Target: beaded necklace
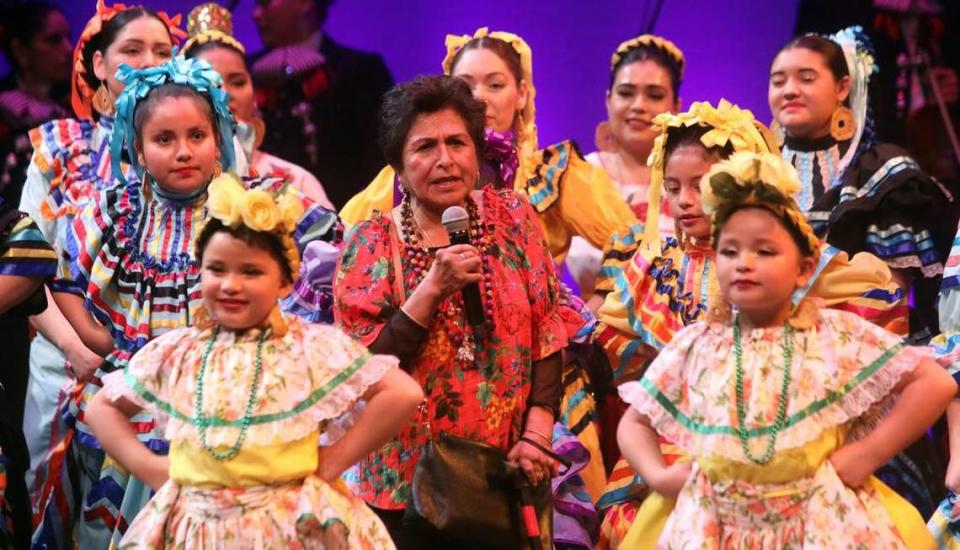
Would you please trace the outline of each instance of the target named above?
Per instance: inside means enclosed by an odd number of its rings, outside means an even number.
[[[194,408],[194,415],[200,436],[202,446],[209,455],[219,461],[225,461],[234,458],[239,452],[246,438],[251,421],[253,406],[255,402],[262,376],[262,351],[266,335],[266,329],[261,334],[257,346],[254,378],[241,421],[240,433],[236,442],[227,451],[219,451],[207,443],[207,429],[222,419],[215,417],[207,417],[203,411],[203,391],[204,377],[209,356],[220,331],[220,326],[217,324],[202,357],[201,367],[197,375]]]
[[[738,421],[737,434],[741,443],[742,450],[747,459],[758,464],[768,464],[772,458],[779,432],[784,428],[786,415],[787,394],[791,378],[791,374],[793,350],[793,328],[787,323],[784,328],[783,357],[784,373],[781,387],[777,413],[766,449],[762,456],[756,457],[749,448],[746,424],[746,412],[744,392],[740,322],[739,313],[734,318],[733,330],[734,335],[736,390],[736,409]]]
[[[478,352],[482,351],[484,337],[476,338],[472,328],[465,320],[463,305],[462,294],[457,291],[442,302],[435,315],[439,319],[448,318],[449,335],[457,351],[456,359],[464,363],[474,364]],[[491,335],[494,330],[492,269],[489,258],[492,252],[492,241],[490,229],[486,227],[480,217],[476,202],[469,196],[466,201],[466,209],[470,218],[469,236],[471,244],[479,249],[482,263],[483,278],[482,280],[486,335]],[[423,235],[414,217],[409,197],[405,196],[401,203],[401,240],[405,251],[404,257],[415,279],[411,288],[416,288],[422,281],[432,264],[435,254],[424,242]]]

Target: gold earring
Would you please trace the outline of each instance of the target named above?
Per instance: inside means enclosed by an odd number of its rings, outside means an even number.
[[[778,147],[781,148],[783,147],[785,139],[785,131],[776,119],[774,118],[770,125],[769,130],[773,137]]]
[[[832,114],[830,123],[830,134],[836,141],[846,141],[851,139],[854,135],[856,127],[853,112],[847,107],[840,105]]]
[[[101,83],[91,100],[93,108],[101,115],[112,115],[114,111],[114,102],[105,83],[101,82]]]
[[[213,179],[217,178],[221,176],[223,171],[222,166],[219,160],[215,162],[213,173]]]

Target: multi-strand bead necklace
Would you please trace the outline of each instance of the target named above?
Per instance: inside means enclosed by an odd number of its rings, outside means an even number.
[[[410,288],[416,288],[427,274],[435,257],[435,251],[426,245],[420,228],[414,217],[409,197],[405,197],[401,203],[401,236],[408,272],[412,272],[414,280]],[[435,315],[438,320],[447,319],[446,325],[451,339],[456,349],[456,358],[463,363],[474,363],[478,353],[482,348],[483,341],[477,341],[473,330],[466,321],[461,293],[457,292],[450,296],[442,302]],[[493,305],[493,280],[490,259],[492,255],[492,240],[491,233],[480,218],[477,205],[469,196],[466,202],[466,209],[470,217],[469,236],[471,244],[479,250],[481,256],[483,277],[482,282],[486,335],[492,334],[494,326]]]

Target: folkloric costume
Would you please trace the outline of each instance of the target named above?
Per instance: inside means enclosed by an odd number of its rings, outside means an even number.
[[[39,287],[29,296],[0,314],[0,347],[4,353],[3,367],[0,371],[0,547],[7,548],[28,547],[31,534],[31,501],[25,477],[30,468],[30,458],[23,432],[24,403],[28,384],[29,316],[41,313],[47,305],[43,288]],[[40,281],[52,277],[56,270],[56,256],[42,233],[30,218],[12,208],[0,196],[0,278],[24,277]]]
[[[603,153],[615,155],[618,144],[609,131],[609,121],[605,120],[598,125],[596,142],[599,150],[586,155],[585,159],[593,165],[603,168],[610,178],[612,182],[639,220],[646,220],[650,181],[624,181],[623,176],[614,166],[607,166],[603,159]],[[582,294],[585,298],[596,289],[598,276],[602,266],[604,251],[600,248],[591,245],[579,237],[574,237],[566,261],[567,267],[580,288]],[[656,49],[667,55],[677,65],[681,81],[685,67],[685,59],[681,50],[672,42],[660,36],[644,34],[622,42],[612,55],[610,63],[611,73],[615,73],[624,56],[637,49]],[[668,212],[663,211],[664,204],[660,204],[660,233],[662,237],[672,236],[674,232],[674,222]]]
[[[297,165],[260,150],[266,130],[262,118],[257,117],[254,121],[238,121],[237,130],[238,143],[250,169],[250,176],[282,179],[290,183],[309,199],[324,207],[332,210],[333,206],[327,197],[324,188],[314,175]],[[243,58],[247,54],[243,45],[233,37],[232,16],[228,10],[214,3],[207,3],[196,6],[188,15],[187,30],[190,38],[184,43],[181,54],[188,58],[195,57],[194,50],[207,44],[213,43],[234,51]]]
[[[60,278],[54,282],[53,290],[82,296],[91,314],[108,328],[116,345],[97,374],[72,405],[70,413],[75,421],[76,439],[94,463],[102,453],[84,420],[86,405],[99,388],[98,382],[107,373],[124,369],[134,353],[159,335],[196,322],[201,302],[199,268],[194,252],[194,241],[207,218],[209,206],[206,186],[186,195],[170,194],[137,164],[132,165],[130,181],[118,160],[124,155],[135,160],[133,119],[137,104],[155,88],[172,82],[191,87],[210,99],[219,135],[220,161],[227,172],[234,168],[233,119],[227,104],[228,96],[220,87],[220,76],[204,60],[176,58],[162,65],[137,71],[123,64],[117,74],[126,87],[117,102],[117,123],[110,143],[114,175],[121,183],[105,190],[73,222],[63,237]],[[88,492],[84,504],[86,524],[92,538],[91,545],[106,546],[113,530],[115,542],[149,498],[149,489],[106,458],[99,481]],[[330,264],[334,263],[342,230],[334,213],[310,203],[294,234],[303,255],[312,248]],[[333,279],[319,280],[315,274],[330,271],[330,266],[318,269],[313,272],[301,271],[292,296],[308,291],[316,295],[315,309],[305,313],[329,319],[330,291]],[[146,412],[131,419],[139,438],[155,452],[165,453],[169,445],[154,430],[153,417]],[[273,179],[244,180],[244,186],[273,191],[285,185],[284,181]]]
[[[308,324],[296,317],[282,319],[278,304],[264,325],[238,332],[218,326],[202,308],[195,326],[173,330],[151,341],[133,356],[126,370],[105,375],[103,388],[112,399],[123,397],[154,412],[159,434],[169,442],[170,479],[131,524],[120,545],[138,548],[394,548],[380,520],[341,483],[326,483],[316,474],[319,458],[318,445],[329,446],[343,433],[361,396],[398,362],[394,357],[373,355],[340,331],[328,325]],[[294,236],[304,212],[298,191],[285,187],[276,196],[270,191],[246,188],[226,175],[209,185],[208,216],[232,228],[243,227],[277,236],[286,250],[285,259],[292,273],[300,272],[300,253]]]
[[[781,156],[796,168],[802,184],[796,200],[806,213],[815,231],[829,243],[851,254],[867,251],[882,259],[893,269],[910,269],[919,272],[912,283],[914,295],[911,322],[911,334],[920,337],[937,334],[936,296],[960,211],[955,198],[942,185],[922,171],[917,163],[897,146],[876,143],[871,110],[868,105],[868,87],[871,76],[877,69],[873,59],[872,46],[860,27],[850,27],[826,38],[836,43],[843,51],[851,79],[850,108],[839,106],[832,119],[831,134],[819,140],[802,140],[785,135]]]
[[[117,184],[111,169],[110,139],[114,129],[113,106],[105,85],[95,90],[83,79],[87,72],[82,61],[83,49],[111,19],[132,6],[117,4],[106,6],[103,0],[98,0],[95,14],[85,26],[75,47],[71,83],[71,104],[78,118],[51,120],[30,131],[33,155],[27,170],[20,208],[34,219],[47,240],[53,244],[59,257],[64,235],[76,215],[102,192]],[[73,487],[78,482],[72,455],[68,451],[73,434],[63,420],[72,394],[82,390],[82,384],[76,385],[69,374],[64,353],[39,332],[30,345],[30,380],[26,404],[24,429],[31,455],[31,471],[28,477],[34,503],[36,530],[33,543],[40,547],[57,548],[69,547],[72,522],[77,505],[72,494],[86,489]],[[175,40],[187,36],[178,27],[180,16],[170,18],[163,11],[158,14]],[[123,164],[123,171],[130,177],[129,166]]]
[[[651,184],[646,224],[639,233],[618,237],[605,262],[605,285],[611,289],[598,315],[600,323],[595,334],[613,366],[613,385],[638,380],[651,360],[685,327],[703,320],[717,300],[719,289],[716,277],[715,253],[710,244],[695,241],[678,230],[675,237],[661,238],[657,218],[666,162],[665,153],[671,130],[697,126],[709,128],[699,139],[705,149],[730,147],[734,152],[768,153],[777,151],[768,132],[749,112],[722,100],[716,108],[705,102],[694,102],[686,113],[657,115],[653,122],[659,133],[650,156]],[[881,326],[906,331],[906,312],[902,294],[892,282],[890,272],[882,262],[868,254],[857,255],[851,262],[843,252],[828,246],[821,246],[818,268],[809,286],[796,294],[796,303],[809,291],[831,307],[852,311]],[[650,492],[643,481],[622,458],[612,472],[604,495],[597,505],[604,511],[602,546],[617,547],[622,542],[642,501]],[[666,441],[662,441],[662,449],[668,461],[676,460],[684,453]]]
[[[932,541],[915,509],[874,477],[858,489],[847,488],[827,460],[831,453],[870,430],[895,398],[894,388],[930,351],[903,345],[900,338],[848,312],[819,309],[806,300],[783,327],[758,328],[741,335],[739,319],[730,319],[730,311],[711,306],[711,320],[683,328],[654,360],[641,380],[620,387],[621,397],[651,421],[651,427],[694,460],[693,471],[674,503],[654,493],[644,501],[624,542],[624,547],[815,547],[928,548]],[[735,153],[729,160],[714,166],[700,184],[706,212],[713,212],[715,228],[741,204],[765,208],[804,237],[801,248],[818,257],[819,241],[791,196],[801,186],[792,167],[773,154]]]

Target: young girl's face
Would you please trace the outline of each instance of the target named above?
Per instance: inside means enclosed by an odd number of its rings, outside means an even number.
[[[211,180],[219,155],[217,139],[209,112],[199,104],[200,98],[188,96],[163,98],[153,105],[141,131],[140,156],[139,162],[165,191],[182,194],[198,191]]]
[[[263,324],[280,299],[288,294],[293,286],[286,279],[276,258],[267,250],[247,243],[225,232],[218,232],[211,237],[203,251],[201,269],[201,288],[205,306],[211,317],[226,329],[243,330]]]
[[[697,145],[683,145],[672,151],[664,165],[664,191],[670,212],[674,216],[681,231],[691,237],[700,239],[709,237],[711,230],[710,219],[703,213],[700,191],[700,180],[720,158],[714,153],[708,153],[704,147]]]
[[[717,249],[717,276],[723,296],[733,305],[755,326],[772,326],[781,324],[787,320],[792,309],[791,296],[794,290],[806,284],[810,277],[814,267],[812,258],[802,256],[799,248],[787,230],[771,211],[758,207],[751,207],[736,211],[721,229]]]

